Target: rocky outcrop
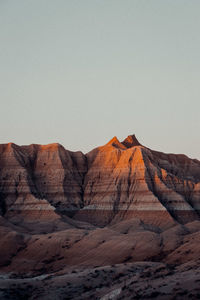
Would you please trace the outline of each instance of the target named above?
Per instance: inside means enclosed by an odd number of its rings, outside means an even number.
[[[150,150],[139,143],[133,134],[121,142],[115,137],[105,145],[95,149],[85,155],[80,152],[73,152],[66,150],[59,144],[20,146],[11,143],[0,145],[0,205],[1,215],[5,218],[17,222],[16,218],[29,221],[33,219],[44,220],[60,219],[67,215],[81,221],[86,221],[98,225],[114,224],[120,221],[132,218],[137,218],[146,223],[165,229],[178,222],[183,224],[195,220],[199,220],[200,184],[200,161],[190,159],[184,155],[166,154]]]
[[[4,217],[17,223],[26,221],[30,224],[30,220],[37,220],[41,223],[44,219],[52,221],[59,218],[69,210],[79,209],[83,206],[82,187],[83,177],[86,170],[85,156],[80,152],[72,152],[65,150],[60,144],[52,144],[44,146],[37,145],[24,146],[20,147],[12,143],[4,145],[0,145],[0,203],[1,213]]]
[[[137,217],[154,225],[164,227],[168,226],[175,221],[185,223],[199,218],[199,196],[200,162],[196,160],[192,160],[183,155],[179,155],[165,154],[153,151],[141,145],[134,135],[126,138],[122,143],[115,137],[106,145],[93,150],[87,154],[88,168],[84,183],[84,208],[76,214],[84,220],[90,219],[90,221],[97,222],[116,222],[128,218]]]
[[[1,272],[0,281],[0,299],[47,299],[51,298],[102,299],[118,296],[124,299],[136,298],[147,299],[175,299],[197,299],[199,295],[199,274],[200,266],[199,253],[200,231],[199,209],[200,193],[200,162],[182,155],[166,154],[150,150],[139,143],[134,134],[121,142],[115,137],[105,145],[97,148],[85,155],[80,152],[67,151],[60,144],[20,146],[13,144],[0,145],[0,268]]]

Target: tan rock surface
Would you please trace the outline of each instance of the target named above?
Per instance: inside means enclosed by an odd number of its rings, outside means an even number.
[[[199,219],[200,171],[200,161],[192,160],[183,155],[166,154],[150,150],[140,144],[134,135],[127,137],[122,143],[115,137],[105,145],[97,148],[85,155],[80,152],[72,152],[65,150],[60,144],[20,146],[11,143],[0,145],[0,206],[2,214],[6,219],[15,218],[11,212],[17,210],[21,214],[34,219],[41,218],[41,214],[48,219],[59,218],[57,214],[72,216],[76,219],[102,226],[132,218],[138,218],[149,224],[157,226],[164,229],[173,226],[175,222],[184,223]]]
[[[63,299],[67,298],[80,299],[106,299],[117,293],[123,300],[131,297],[167,299],[172,296],[176,299],[195,299],[200,292],[198,288],[199,256],[200,230],[199,206],[200,200],[200,162],[182,155],[166,154],[151,150],[141,145],[133,134],[121,142],[115,137],[105,145],[97,148],[85,155],[80,152],[67,151],[60,144],[20,146],[9,143],[0,146],[0,299],[17,299],[21,297],[33,299]],[[51,287],[51,296],[47,285]],[[22,284],[28,287],[23,290]]]

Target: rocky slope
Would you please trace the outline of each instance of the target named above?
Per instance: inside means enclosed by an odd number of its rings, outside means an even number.
[[[105,145],[97,148],[86,154],[65,150],[60,144],[20,146],[9,144],[0,145],[0,299],[131,299],[196,299],[200,296],[199,283],[199,274],[200,270],[199,257],[200,227],[199,207],[200,197],[200,162],[182,155],[166,154],[151,150],[141,145],[133,134],[121,142],[115,137]]]
[[[121,143],[120,143],[116,137],[110,141],[107,145],[98,148],[90,152],[87,156],[89,163],[89,170],[86,176],[84,194],[85,204],[98,208],[101,206],[114,213],[114,217],[122,215],[122,218],[129,216],[138,216],[143,219],[151,218],[150,222],[162,223],[163,217],[165,223],[173,219],[181,223],[184,223],[194,219],[198,219],[199,199],[200,161],[192,160],[183,155],[171,155],[164,154],[150,150],[140,145],[135,136],[130,136]]]
[[[80,152],[73,152],[66,150],[59,144],[20,146],[9,144],[0,145],[0,205],[1,215],[12,222],[23,222],[39,219],[44,221],[48,219],[60,219],[67,215],[76,219],[102,226],[129,218],[136,217],[149,224],[166,228],[177,222],[183,224],[199,218],[200,182],[200,161],[190,159],[184,155],[166,154],[150,150],[140,144],[133,134],[121,142],[115,137],[105,145],[97,148],[85,155]]]
[[[103,267],[94,267],[96,268],[87,267],[79,269],[70,270],[38,276],[31,278],[6,278],[0,277],[0,298],[8,300],[34,299],[45,300],[63,299],[90,300],[96,299],[100,300],[121,299],[149,299],[166,300],[173,299],[180,300],[187,299],[194,300],[199,299],[200,291],[199,281],[200,261],[189,264],[184,264],[180,266],[171,266],[164,263],[148,262],[144,262],[121,264]]]
[[[4,145],[0,145],[0,202],[1,214],[7,219],[15,223],[28,223],[36,221],[43,222],[50,220],[51,221],[62,218],[59,214],[61,210],[63,215],[68,210],[75,207],[81,208],[83,206],[82,191],[82,186],[83,176],[86,171],[85,156],[80,152],[75,153],[65,150],[60,144],[52,144],[44,146],[37,145],[24,146],[20,147],[12,143]]]

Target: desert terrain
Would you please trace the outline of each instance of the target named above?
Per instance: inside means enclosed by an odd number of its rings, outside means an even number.
[[[140,144],[135,135],[131,135],[121,142],[115,137],[106,144],[86,153],[69,151],[59,144],[19,146],[12,144],[0,144],[0,299],[173,299],[200,299],[200,260],[199,256],[200,242],[200,161],[189,158],[182,154],[166,154],[152,150]]]

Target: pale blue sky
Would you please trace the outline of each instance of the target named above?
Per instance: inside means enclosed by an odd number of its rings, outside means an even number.
[[[200,0],[186,0],[120,0],[69,0],[0,0],[0,106],[1,110],[0,125],[0,143],[13,142],[20,144],[60,142],[68,149],[86,152],[97,146],[105,143],[115,135],[121,140],[130,134],[135,133],[141,143],[151,148],[166,152],[185,153],[191,157],[200,159],[200,43]]]

